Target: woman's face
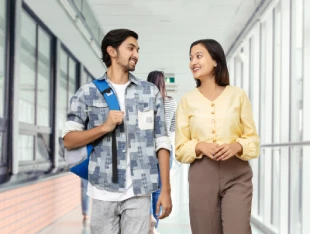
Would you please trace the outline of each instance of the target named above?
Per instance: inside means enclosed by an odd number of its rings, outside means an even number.
[[[189,66],[192,72],[195,79],[207,76],[208,77],[212,77],[213,75],[213,71],[217,63],[213,60],[208,51],[202,44],[197,44],[191,48],[190,55],[190,61]]]

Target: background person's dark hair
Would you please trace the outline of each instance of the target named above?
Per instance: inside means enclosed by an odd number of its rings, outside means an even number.
[[[107,48],[108,46],[112,46],[113,48],[118,49],[121,44],[129,37],[134,37],[137,41],[138,39],[138,35],[136,32],[126,29],[116,29],[108,32],[104,37],[101,43],[102,61],[105,63],[106,67],[110,67],[111,65],[111,60],[109,55],[107,52]]]
[[[165,97],[169,97],[170,99],[170,96],[167,96],[166,86],[165,81],[165,77],[163,72],[161,71],[153,71],[148,74],[147,81],[152,83],[156,85],[160,92],[163,99],[164,101]]]
[[[221,45],[216,41],[212,39],[204,39],[202,40],[198,40],[192,43],[190,47],[190,53],[192,48],[192,47],[199,44],[203,45],[207,50],[212,58],[212,59],[216,61],[217,65],[214,69],[214,73],[215,79],[216,84],[220,86],[226,86],[230,84],[229,78],[229,74],[227,66],[225,54],[223,49]],[[201,84],[201,82],[199,79],[195,79],[198,88]]]

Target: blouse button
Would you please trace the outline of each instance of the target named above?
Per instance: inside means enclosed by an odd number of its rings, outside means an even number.
[[[211,103],[212,108],[214,105],[214,103]]]
[[[210,121],[213,123],[216,121],[213,119]]]
[[[214,111],[212,111],[211,114],[214,114]]]
[[[216,131],[214,130],[212,132],[214,135]]]
[[[213,142],[216,142],[215,138],[214,140],[213,138]]]

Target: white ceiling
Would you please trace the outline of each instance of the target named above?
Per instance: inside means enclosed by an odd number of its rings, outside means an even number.
[[[121,28],[127,28],[135,31],[139,34],[140,56],[139,62],[135,73],[142,79],[145,79],[148,73],[155,69],[160,69],[166,72],[171,73],[179,74],[180,80],[176,74],[176,82],[181,85],[187,83],[185,76],[190,80],[191,76],[188,66],[188,56],[190,44],[194,41],[199,39],[212,38],[220,42],[226,52],[227,51],[250,17],[261,0],[130,0],[88,0],[99,21],[102,25],[103,30],[107,32],[112,29]]]

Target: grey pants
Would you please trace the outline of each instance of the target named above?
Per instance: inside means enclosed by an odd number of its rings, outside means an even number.
[[[91,220],[90,224],[91,232],[93,234],[147,234],[149,226],[150,202],[150,196],[145,196],[143,197],[135,197],[119,202],[114,202],[104,201],[93,199],[92,207]]]

